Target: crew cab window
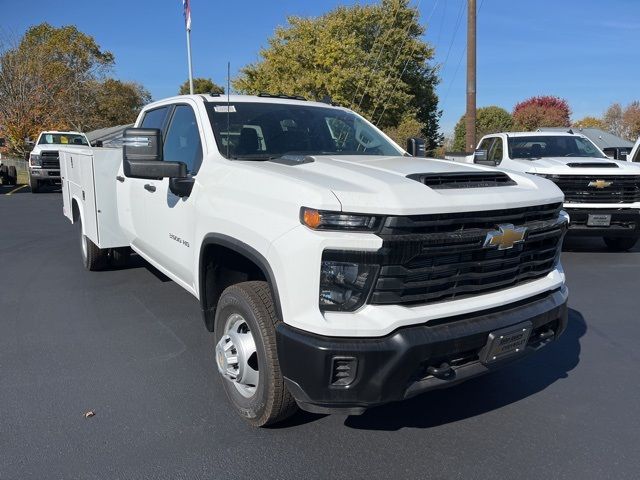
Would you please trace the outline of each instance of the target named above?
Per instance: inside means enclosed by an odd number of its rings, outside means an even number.
[[[496,164],[500,164],[502,160],[503,156],[503,140],[500,138],[496,138],[488,154],[488,159],[496,162]]]
[[[188,173],[195,175],[197,172],[202,162],[202,146],[195,114],[192,108],[186,105],[179,105],[175,108],[164,142],[164,160],[184,162],[187,166]]]
[[[170,107],[166,106],[151,110],[147,111],[144,116],[142,122],[140,126],[142,128],[151,128],[162,129],[164,125],[169,108]]]

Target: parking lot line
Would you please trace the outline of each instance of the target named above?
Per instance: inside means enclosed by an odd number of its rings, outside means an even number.
[[[11,195],[16,192],[22,189],[27,187],[27,185],[22,185],[4,194],[8,196]]]

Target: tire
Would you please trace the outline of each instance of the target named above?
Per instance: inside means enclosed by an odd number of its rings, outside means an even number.
[[[40,191],[40,183],[39,181],[34,179],[30,175],[29,180],[29,184],[31,193],[39,193]]]
[[[15,166],[9,166],[8,169],[8,177],[9,185],[16,186],[17,184],[17,171]]]
[[[81,252],[83,265],[87,270],[94,271],[102,269],[106,263],[108,251],[99,248],[88,238],[83,234],[82,221],[78,217],[77,224],[81,245]]]
[[[625,251],[629,250],[635,246],[638,241],[638,238],[632,237],[604,237],[603,239],[608,248],[615,251]]]
[[[216,344],[216,362],[226,394],[235,411],[252,426],[261,427],[278,423],[293,415],[297,410],[297,404],[286,388],[280,369],[277,352],[275,327],[280,321],[276,315],[270,288],[265,281],[251,281],[233,285],[224,290],[220,298],[216,309],[214,333]]]
[[[8,167],[5,165],[0,165],[0,181],[2,181],[2,184],[8,184]]]

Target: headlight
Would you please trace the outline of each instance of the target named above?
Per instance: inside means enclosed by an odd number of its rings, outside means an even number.
[[[534,173],[530,173],[533,175],[548,179],[555,182],[556,181],[560,178],[560,176],[556,174],[535,173]]]
[[[31,167],[41,167],[42,165],[42,160],[40,155],[35,154],[31,154],[29,163]]]
[[[330,261],[322,261],[321,266],[319,303],[321,310],[346,311],[353,311],[360,307],[366,300],[376,273],[377,266],[357,263]]]
[[[347,213],[327,211],[321,211],[309,208],[302,207],[300,213],[300,219],[303,224],[315,230],[333,230],[362,231],[369,232],[377,230],[380,224],[380,217],[372,215],[353,214]]]

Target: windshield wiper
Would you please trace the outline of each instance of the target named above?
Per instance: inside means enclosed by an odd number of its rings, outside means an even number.
[[[276,159],[281,157],[281,155],[274,155],[252,154],[245,155],[237,156],[232,156],[228,157],[232,160],[249,161],[267,161]]]

